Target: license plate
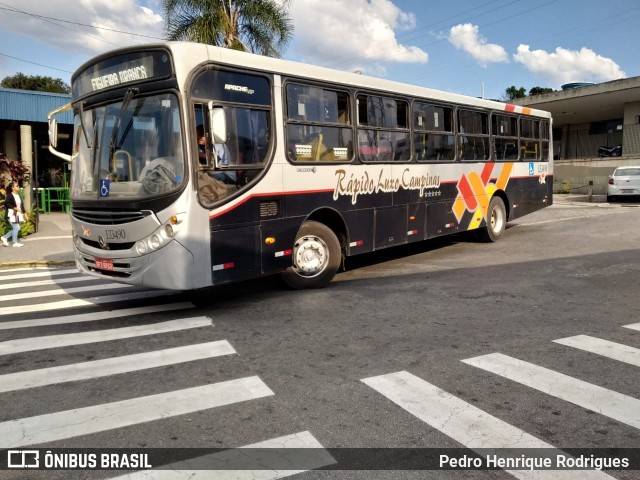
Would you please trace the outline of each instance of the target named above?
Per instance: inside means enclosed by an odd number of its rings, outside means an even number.
[[[628,193],[630,194],[635,192],[635,189],[621,189],[621,192],[624,193]]]
[[[95,260],[96,268],[98,269],[112,271],[114,270],[113,261],[112,259],[96,258]]]

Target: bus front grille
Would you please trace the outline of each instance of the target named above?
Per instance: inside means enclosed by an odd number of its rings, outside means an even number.
[[[148,210],[118,209],[108,210],[74,209],[73,209],[72,212],[72,216],[79,221],[89,223],[101,225],[115,225],[137,221],[149,216],[152,212]]]
[[[85,244],[92,247],[97,249],[110,250],[115,250],[113,251],[122,250],[129,250],[134,246],[135,242],[110,243],[106,243],[104,247],[99,244],[99,242],[83,238],[79,239]]]

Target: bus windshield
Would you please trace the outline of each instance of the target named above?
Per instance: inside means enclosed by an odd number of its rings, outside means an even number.
[[[183,182],[185,166],[183,153],[181,127],[177,98],[172,93],[134,98],[134,90],[129,90],[122,101],[91,108],[79,108],[75,118],[75,141],[71,196],[76,200],[101,199],[141,199],[178,189]]]

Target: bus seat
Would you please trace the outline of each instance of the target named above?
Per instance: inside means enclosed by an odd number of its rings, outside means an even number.
[[[523,159],[537,159],[538,157],[538,143],[536,142],[532,144],[525,142],[522,148],[522,150],[523,156],[522,154]]]
[[[320,133],[309,136],[313,137],[304,144],[295,144],[296,160],[309,161],[316,161],[320,160],[321,155],[325,153],[327,150],[322,141],[324,136]]]
[[[313,140],[308,143],[311,145],[311,156],[310,160],[318,161],[320,158],[327,150],[323,143],[323,133],[318,133]]]

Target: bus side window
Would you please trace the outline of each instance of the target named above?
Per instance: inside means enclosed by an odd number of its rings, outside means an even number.
[[[338,162],[350,161],[353,156],[353,132],[349,124],[349,95],[345,92],[317,87],[290,83],[286,88],[288,110],[286,130],[287,136],[287,154],[290,161],[307,162],[324,161],[322,162]]]

